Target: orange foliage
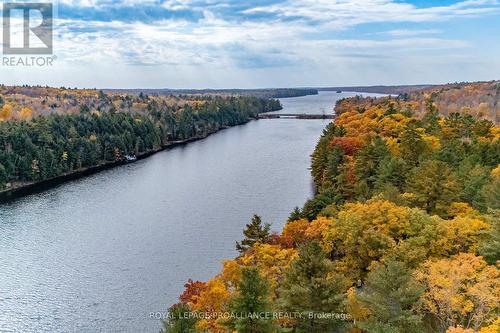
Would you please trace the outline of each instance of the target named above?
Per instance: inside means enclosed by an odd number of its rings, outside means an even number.
[[[284,228],[280,240],[280,242],[283,247],[296,247],[302,243],[307,239],[306,235],[306,231],[309,226],[309,222],[306,220],[298,220],[296,221],[292,221],[287,223]]]
[[[190,278],[187,283],[184,285],[185,289],[184,291],[179,298],[179,300],[183,303],[189,303],[194,304],[196,303],[198,298],[203,291],[207,289],[207,284],[204,282],[198,281],[194,281]]]
[[[358,138],[354,137],[335,137],[331,142],[330,144],[332,148],[336,146],[340,146],[345,154],[351,156],[352,156],[358,152],[361,148],[363,146],[363,142]]]

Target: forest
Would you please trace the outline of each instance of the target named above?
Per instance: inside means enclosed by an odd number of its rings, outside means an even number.
[[[156,151],[174,142],[189,140],[204,137],[226,127],[242,124],[256,117],[258,113],[279,110],[281,106],[278,100],[253,97],[189,96],[179,96],[156,97],[140,94],[136,96],[129,95],[107,94],[101,91],[31,87],[4,87],[0,87],[0,190],[21,187],[27,183],[41,181],[105,163],[122,161],[126,155],[139,155]]]
[[[497,93],[498,87],[462,84],[451,91],[423,91],[414,96],[385,97],[376,99],[359,97],[341,101],[342,109],[335,121],[326,127],[312,155],[311,170],[317,189],[316,195],[291,213],[281,233],[272,232],[270,226],[256,214],[245,228],[243,240],[236,244],[238,258],[223,261],[221,272],[206,282],[189,280],[177,304],[173,305],[164,319],[162,332],[270,332],[431,333],[495,333],[500,331],[500,131],[491,117],[493,109],[481,115],[472,107],[441,110],[442,96],[457,98],[455,105],[478,105],[489,102],[491,97],[474,93],[475,89]]]

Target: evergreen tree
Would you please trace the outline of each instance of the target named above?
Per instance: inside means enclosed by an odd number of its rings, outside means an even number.
[[[305,244],[299,250],[299,257],[294,261],[286,272],[285,277],[279,288],[280,301],[280,305],[283,310],[292,313],[298,312],[302,314],[301,318],[297,319],[296,328],[296,332],[319,333],[330,331],[343,325],[341,322],[333,318],[320,318],[321,314],[330,313],[341,313],[344,307],[344,298],[347,285],[345,278],[333,273],[333,263],[326,258],[326,254],[316,240]]]
[[[405,177],[406,171],[405,164],[403,159],[391,157],[387,157],[382,160],[377,170],[375,178],[375,188],[380,190],[386,187],[386,185],[391,185],[397,188],[397,189],[402,190],[404,186],[405,182]]]
[[[293,211],[291,212],[289,217],[288,220],[289,222],[294,221],[301,219],[302,215],[301,210],[300,211],[299,207],[295,207]]]
[[[235,298],[229,303],[229,312],[235,316],[227,324],[229,328],[240,333],[262,333],[273,332],[274,328],[272,322],[271,307],[269,299],[268,282],[262,278],[256,268],[247,268],[242,271],[242,277],[238,287],[239,292]]]
[[[489,264],[494,265],[500,261],[500,210],[491,210],[491,229],[485,234],[484,239],[479,249],[479,254],[482,255]]]
[[[408,179],[407,183],[408,187],[408,191],[414,194],[414,203],[431,214],[437,214],[445,217],[450,204],[458,199],[458,186],[456,180],[447,164],[443,162],[435,160],[429,160],[424,162],[417,168],[413,170]]]
[[[407,128],[403,132],[400,137],[401,143],[400,147],[401,151],[401,156],[403,156],[406,162],[409,166],[413,166],[417,165],[421,155],[423,154],[426,148],[426,145],[421,135],[417,130],[419,126],[418,122],[414,120],[409,122]]]
[[[195,327],[197,319],[190,316],[190,309],[188,305],[184,303],[180,303],[172,306],[169,310],[169,314],[168,318],[162,321],[162,328],[160,333],[195,333],[196,331]]]
[[[362,149],[359,153],[356,159],[356,174],[359,178],[361,180],[365,181],[370,189],[373,189],[376,178],[376,174],[380,164],[383,159],[390,157],[390,153],[387,145],[381,137],[377,136],[373,141]]]
[[[432,99],[430,99],[429,101],[428,99],[426,106],[427,110],[422,120],[423,123],[428,132],[433,133],[437,132],[439,129],[439,122],[438,124],[439,117],[439,113]]]
[[[327,178],[330,182],[330,183],[334,181],[335,177],[337,177],[340,173],[340,167],[344,160],[345,156],[345,155],[342,149],[338,144],[337,146],[335,146],[333,150],[328,156],[327,166],[326,170],[327,174]]]
[[[245,237],[241,242],[236,242],[236,249],[241,253],[245,252],[253,246],[257,242],[265,243],[269,240],[270,234],[270,223],[262,224],[261,216],[255,215],[252,218],[251,223],[246,225],[246,227],[243,232]]]
[[[381,264],[374,270],[369,273],[364,287],[357,297],[361,302],[370,312],[370,317],[366,322],[362,322],[361,326],[369,332],[419,333],[423,331],[421,324],[422,317],[414,313],[413,308],[417,301],[425,289],[412,278],[412,271],[407,268],[405,264],[388,258],[386,264]]]

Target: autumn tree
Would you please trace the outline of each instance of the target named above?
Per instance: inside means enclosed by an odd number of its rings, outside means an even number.
[[[429,320],[435,323],[436,332],[444,332],[450,327],[462,326],[463,328],[478,331],[480,327],[490,319],[495,319],[494,314],[500,310],[498,301],[500,293],[500,273],[498,268],[487,265],[483,258],[470,253],[463,253],[454,257],[437,260],[429,259],[417,272],[416,277],[424,285],[426,289],[419,302],[419,311],[427,315]]]
[[[30,108],[24,107],[17,113],[16,117],[21,120],[29,120],[32,118],[33,112]]]
[[[331,227],[326,237],[326,241],[332,250],[338,253],[337,268],[354,281],[365,276],[371,264],[380,260],[387,255],[394,252],[402,244],[418,236],[420,230],[426,230],[425,226],[431,223],[430,216],[419,210],[400,206],[385,200],[373,199],[365,203],[349,203],[337,214],[337,218],[331,223]],[[419,239],[419,243],[425,241]]]
[[[237,294],[229,303],[229,312],[235,316],[226,324],[229,328],[240,333],[265,333],[273,331],[272,316],[270,315],[271,307],[269,299],[269,291],[267,281],[260,276],[259,271],[255,268],[245,268],[242,272],[241,282],[239,284]]]
[[[299,251],[299,256],[291,265],[287,272],[279,290],[280,297],[279,302],[280,306],[284,311],[301,313],[302,317],[296,320],[295,332],[325,332],[342,326],[342,323],[335,319],[330,318],[326,319],[321,317],[322,313],[342,312],[344,308],[345,295],[347,288],[346,280],[341,276],[334,273],[333,263],[326,258],[326,254],[317,241],[312,241],[303,245]]]
[[[0,121],[6,121],[11,119],[13,114],[13,109],[11,105],[9,104],[4,104],[0,110]]]
[[[194,304],[201,293],[202,292],[207,289],[207,284],[204,282],[198,281],[194,281],[190,278],[187,283],[184,285],[185,289],[184,292],[180,295],[179,299],[181,303],[185,303],[187,304],[189,303]]]
[[[252,218],[251,223],[247,224],[245,229],[243,232],[245,237],[241,242],[236,242],[236,249],[241,253],[245,252],[252,247],[255,243],[259,242],[264,243],[268,241],[270,236],[270,223],[262,224],[261,216],[255,215]]]
[[[224,312],[227,308],[228,303],[230,299],[230,293],[227,287],[219,277],[210,279],[207,283],[206,288],[197,295],[192,298],[192,310],[204,313],[216,314]],[[196,328],[201,331],[220,332],[225,332],[225,327],[222,318],[216,315],[212,315],[201,319],[196,322]]]

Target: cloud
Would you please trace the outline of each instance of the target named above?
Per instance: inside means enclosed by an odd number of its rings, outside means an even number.
[[[413,30],[407,29],[396,29],[394,30],[384,31],[377,33],[381,35],[386,35],[398,37],[418,36],[423,35],[438,34],[442,33],[442,30],[434,29],[417,29]]]
[[[59,0],[55,31],[55,48],[59,63],[66,68],[79,68],[124,66],[156,68],[156,73],[189,73],[193,82],[202,76],[191,73],[267,71],[269,77],[293,71],[321,75],[321,67],[328,66],[335,70],[363,68],[369,68],[410,61],[417,62],[419,58],[447,59],[446,55],[472,49],[471,41],[454,38],[440,29],[428,25],[460,18],[480,17],[500,14],[500,2],[492,0],[467,0],[444,6],[437,1],[422,8],[410,3],[393,0],[145,0]]]

